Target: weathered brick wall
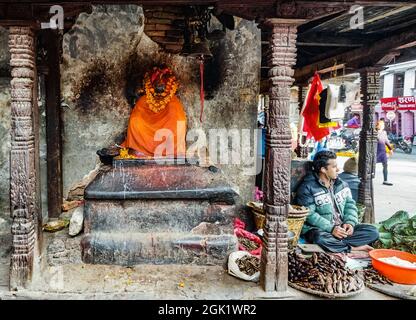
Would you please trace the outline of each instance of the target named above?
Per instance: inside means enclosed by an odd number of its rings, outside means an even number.
[[[183,31],[180,26],[184,24],[184,16],[183,9],[179,7],[168,7],[156,7],[144,8],[145,22],[144,30],[145,34],[158,44],[167,52],[174,53],[178,53],[181,51],[184,40]]]

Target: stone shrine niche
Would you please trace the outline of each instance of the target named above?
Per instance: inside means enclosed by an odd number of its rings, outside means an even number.
[[[200,108],[199,93],[199,67],[194,59],[166,52],[144,32],[145,28],[143,9],[135,5],[125,5],[103,6],[93,6],[92,14],[81,14],[72,28],[63,38],[63,62],[61,66],[61,85],[64,102],[68,107],[63,107],[63,165],[64,197],[73,185],[94,168],[99,161],[95,151],[123,141],[127,128],[128,119],[137,96],[137,87],[141,82],[146,71],[155,65],[162,64],[169,66],[178,78],[180,85],[178,95],[184,107],[188,122],[188,131],[194,128],[200,128],[208,132],[209,128],[219,128],[254,129],[256,122],[256,110],[259,81],[258,70],[260,66],[260,33],[254,23],[236,18],[236,28],[232,31],[227,31],[225,38],[212,43],[214,50],[220,80],[205,101],[204,122],[199,121]],[[255,177],[243,175],[243,169],[236,166],[222,166],[224,171],[234,183],[239,185],[244,199],[250,200]]]

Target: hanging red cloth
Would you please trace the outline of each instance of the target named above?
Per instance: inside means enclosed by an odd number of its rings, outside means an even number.
[[[320,99],[320,95],[323,90],[323,85],[320,78],[319,74],[316,72],[312,80],[311,85],[306,98],[304,106],[301,112],[301,114],[304,118],[302,131],[307,133],[307,138],[313,137],[317,141],[318,141],[330,134],[329,133],[329,128],[319,128],[319,119],[320,113],[319,109]]]

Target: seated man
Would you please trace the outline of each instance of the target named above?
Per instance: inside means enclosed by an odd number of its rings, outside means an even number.
[[[358,128],[360,127],[360,123],[359,114],[354,114],[352,118],[346,123],[346,127],[349,128]]]
[[[358,190],[360,182],[360,178],[358,176],[358,162],[356,157],[352,157],[346,161],[343,168],[343,171],[339,176],[340,179],[347,183],[351,191],[353,200],[357,202],[358,198]]]
[[[335,152],[329,151],[321,151],[314,156],[313,167],[314,172],[305,177],[304,181],[299,188],[297,194],[297,200],[298,204],[309,208],[310,212],[306,220],[302,230],[302,234],[308,242],[317,244],[327,251],[335,253],[357,251],[368,251],[373,248],[368,245],[378,239],[378,231],[374,226],[363,224],[358,224],[357,206],[351,196],[351,192],[347,184],[341,180],[337,178],[338,171]]]
[[[139,98],[130,116],[126,139],[120,146],[130,149],[136,157],[159,157],[163,156],[174,157],[185,157],[186,115],[182,104],[176,94],[178,86],[178,81],[169,68],[155,68],[150,72],[146,73],[144,80],[145,95]]]

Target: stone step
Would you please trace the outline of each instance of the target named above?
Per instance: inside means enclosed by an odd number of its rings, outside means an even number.
[[[215,223],[222,227],[232,228],[233,220],[236,214],[236,209],[234,205],[218,204],[211,204],[207,201],[183,200],[127,200],[123,201],[107,200],[86,200],[84,208],[84,227],[85,233],[100,231],[123,232],[189,232],[202,222]]]
[[[233,234],[213,235],[203,235],[184,233],[119,233],[97,232],[98,233],[88,234],[84,236],[81,242],[82,258],[83,262],[93,264],[108,264],[130,266],[137,264],[185,264],[208,265],[222,265],[226,263],[229,254],[237,249],[237,239]]]
[[[212,169],[199,167],[194,165],[163,165],[147,164],[134,166],[134,162],[125,161],[108,170],[100,172],[97,176],[87,187],[84,195],[86,200],[94,199],[99,200],[123,200],[156,199],[162,200],[171,199],[176,199],[207,200],[211,202],[224,202],[230,204],[234,204],[238,198],[238,194],[234,187],[229,184],[225,176],[219,169],[212,167]]]

